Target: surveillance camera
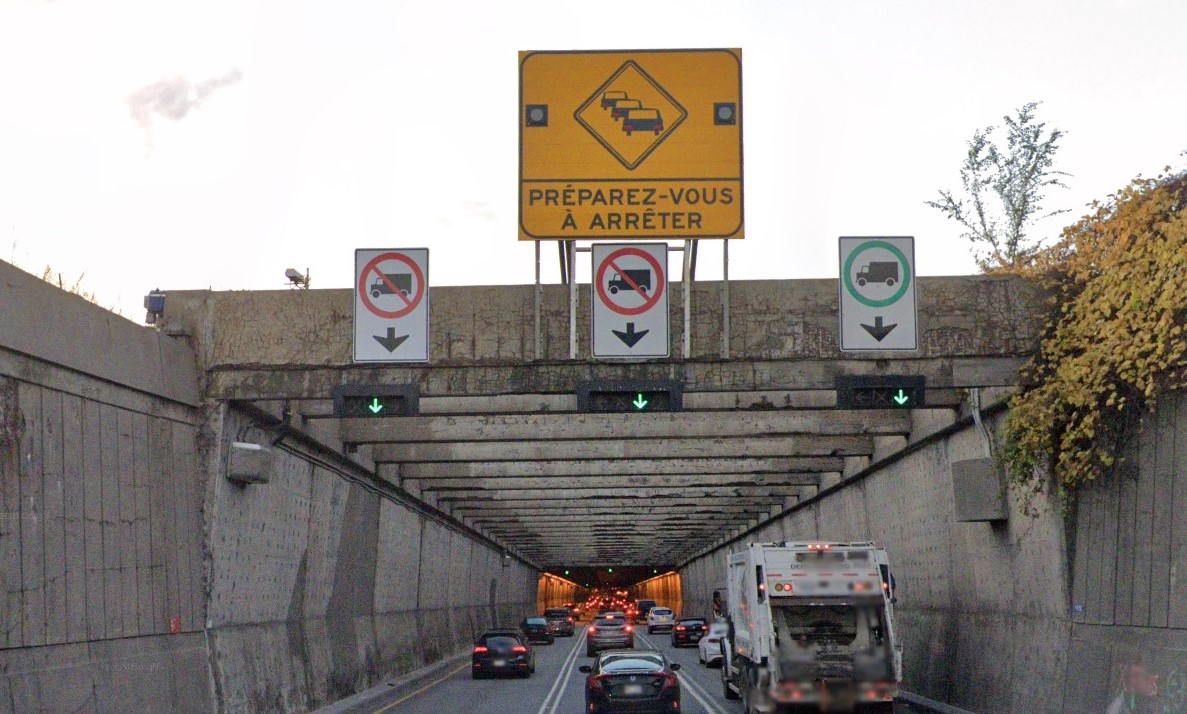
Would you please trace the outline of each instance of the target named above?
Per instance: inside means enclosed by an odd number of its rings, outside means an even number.
[[[299,282],[303,279],[303,275],[298,271],[294,269],[290,268],[285,270],[285,274],[286,278],[294,282]]]

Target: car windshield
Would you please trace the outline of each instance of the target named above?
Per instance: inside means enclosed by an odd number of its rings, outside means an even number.
[[[687,626],[701,626],[705,625],[705,621],[702,619],[683,619],[679,621],[679,624]]]
[[[621,616],[608,617],[604,616],[599,616],[596,620],[597,626],[602,627],[608,626],[611,627],[620,627],[626,624],[625,618]]]
[[[659,616],[667,616],[672,614],[672,611],[670,609],[662,608],[653,608],[650,613]]]
[[[520,644],[519,640],[513,637],[507,636],[486,636],[483,643],[489,648],[506,649],[513,647]]]
[[[539,617],[533,617],[525,619],[525,623],[529,625],[546,625],[546,621],[545,618]]]
[[[546,618],[553,619],[559,618],[561,619],[569,617],[569,611],[565,609],[550,609],[545,611],[544,615]]]
[[[728,625],[721,623],[715,623],[710,626],[710,631],[709,633],[711,637],[716,637],[728,635]]]
[[[612,673],[630,671],[661,671],[665,667],[662,658],[635,653],[629,654],[605,656],[601,661],[600,668],[601,673]]]

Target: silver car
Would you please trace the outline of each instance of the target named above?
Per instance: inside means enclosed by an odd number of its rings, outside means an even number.
[[[606,612],[597,616],[587,628],[587,644],[586,648],[587,656],[592,657],[600,650],[621,648],[630,649],[634,648],[634,628],[624,612]]]

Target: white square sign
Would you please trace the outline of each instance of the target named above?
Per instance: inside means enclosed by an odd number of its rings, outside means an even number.
[[[917,349],[917,315],[914,267],[913,237],[840,237],[839,242],[840,272],[839,281],[840,343],[842,351],[913,351]]]
[[[592,247],[592,353],[595,358],[630,358],[667,357],[670,353],[668,300],[667,243],[642,243],[618,244],[596,243]]]
[[[410,249],[360,249],[355,251],[354,310],[354,341],[353,358],[355,362],[424,362],[428,360],[428,325],[429,315],[428,248]]]

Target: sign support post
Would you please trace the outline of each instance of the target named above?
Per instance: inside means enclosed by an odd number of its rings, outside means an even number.
[[[542,299],[541,270],[541,250],[540,241],[535,242],[535,275],[534,298],[534,334],[535,360],[543,360],[542,332],[541,325]]]
[[[566,260],[568,268],[569,284],[569,306],[570,328],[570,359],[576,359],[578,351],[577,322],[577,307],[578,295],[575,271],[576,241],[567,241]]]
[[[729,359],[730,353],[730,298],[729,275],[729,239],[723,239],[723,278],[721,299],[722,315],[722,330],[721,353],[722,359]]]
[[[691,313],[690,305],[691,289],[690,280],[692,260],[692,252],[691,248],[693,241],[685,239],[683,252],[682,299],[683,320],[682,339],[682,358],[686,360],[690,359],[691,345],[691,335],[690,331]]]

